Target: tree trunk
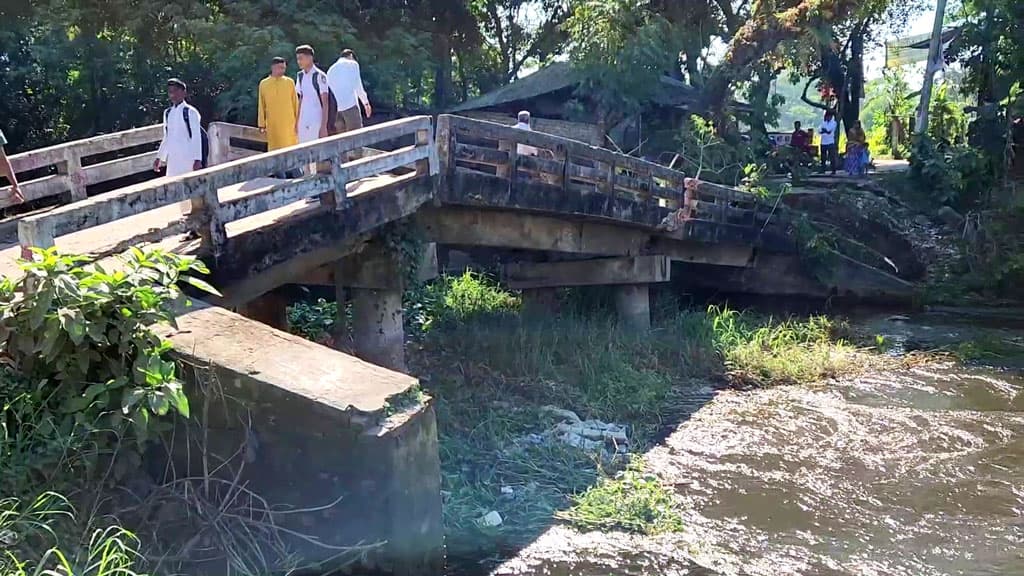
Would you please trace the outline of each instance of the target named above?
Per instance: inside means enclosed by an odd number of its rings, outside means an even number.
[[[768,132],[767,125],[767,116],[770,105],[769,101],[771,94],[771,89],[772,81],[775,75],[769,70],[763,67],[759,67],[756,76],[756,81],[751,85],[750,92],[750,101],[753,111],[750,120],[751,131],[760,136],[766,137]]]
[[[450,36],[443,33],[434,34],[434,58],[436,62],[433,105],[436,110],[443,111],[450,105],[452,90],[452,65]]]

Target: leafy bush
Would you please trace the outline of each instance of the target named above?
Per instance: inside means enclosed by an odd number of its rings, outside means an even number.
[[[407,293],[405,316],[412,327],[424,331],[443,323],[463,321],[471,316],[500,314],[515,311],[519,305],[518,297],[502,288],[494,281],[482,273],[468,271],[458,276],[444,276],[433,282],[425,284]]]
[[[153,323],[174,323],[176,303],[182,300],[179,280],[213,292],[208,284],[186,273],[207,273],[205,266],[199,261],[159,251],[146,253],[134,248],[125,259],[123,269],[108,270],[84,257],[60,255],[54,248],[35,251],[31,260],[21,264],[26,274],[17,280],[6,278],[0,283],[0,347],[27,384],[23,390],[37,408],[61,416],[55,422],[65,434],[75,425],[93,429],[120,430],[125,420],[132,422],[137,439],[142,442],[158,425],[152,418],[174,412],[187,416],[190,410],[172,361],[164,359],[171,346],[151,330]]]
[[[291,332],[314,342],[322,342],[331,335],[337,318],[337,303],[320,298],[314,303],[303,302],[297,302],[288,308],[288,325]]]
[[[973,147],[948,145],[943,143],[936,143],[931,137],[918,137],[914,144],[910,160],[911,172],[911,180],[922,194],[939,204],[954,206],[970,206],[982,199],[996,183],[995,173],[988,158]]]

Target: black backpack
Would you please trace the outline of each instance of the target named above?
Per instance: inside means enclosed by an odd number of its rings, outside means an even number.
[[[330,135],[336,134],[335,125],[337,114],[337,102],[333,93],[328,86],[328,105],[326,110],[328,121],[328,131]],[[314,72],[312,79],[315,92],[319,95],[320,80],[322,73]],[[300,87],[305,72],[300,70],[297,77],[297,82]]]
[[[207,132],[200,126],[199,128],[201,136],[201,145],[202,149],[201,156],[201,164],[203,168],[208,167],[209,149],[209,138]],[[187,107],[183,107],[182,111],[183,118],[190,140],[193,136],[193,130],[190,123],[190,118]],[[167,121],[171,108],[168,108],[165,112],[165,134]]]

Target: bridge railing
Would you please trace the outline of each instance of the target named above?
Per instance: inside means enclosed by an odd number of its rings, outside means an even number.
[[[511,191],[521,185],[540,183],[573,191],[602,193],[612,198],[626,198],[644,204],[651,204],[676,212],[680,220],[708,221],[731,226],[757,226],[765,217],[763,204],[758,197],[724,186],[693,180],[681,172],[659,164],[566,138],[454,115],[441,115],[438,121],[437,136],[443,182],[459,172],[484,173],[507,179]]]
[[[19,242],[23,248],[53,246],[57,237],[102,225],[184,201],[191,201],[192,207],[185,228],[197,232],[202,239],[203,252],[220,254],[226,241],[225,224],[313,197],[319,197],[322,204],[333,210],[344,209],[348,183],[411,165],[415,167],[415,178],[439,173],[430,117],[418,116],[380,124],[283,149],[232,160],[181,176],[159,178],[54,209],[48,213],[27,217],[19,221]],[[220,189],[277,173],[303,168],[318,163],[323,169],[312,175],[286,180],[239,197],[221,202],[218,193]],[[411,137],[414,143],[391,151],[351,160],[352,156],[361,156],[363,148],[382,142]],[[233,129],[214,124],[211,136],[211,155],[228,153],[223,135]],[[162,238],[159,232],[140,235],[140,239],[154,241]],[[163,236],[169,236],[182,231],[169,228]]]
[[[27,201],[56,197],[69,193],[72,201],[86,199],[87,186],[100,184],[151,170],[153,161],[156,157],[155,146],[163,137],[163,124],[128,130],[62,144],[9,156],[13,169],[19,177],[22,192]],[[14,205],[9,193],[10,186],[0,188],[0,209]],[[103,159],[108,156],[146,146],[153,149],[119,158]]]

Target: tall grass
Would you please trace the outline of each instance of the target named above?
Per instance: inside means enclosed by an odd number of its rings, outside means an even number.
[[[855,360],[854,348],[835,336],[835,326],[827,317],[813,316],[804,320],[790,319],[779,321],[713,306],[708,309],[707,318],[710,323],[713,344],[729,373],[747,383],[760,384],[789,384],[806,383],[834,376],[853,369]]]

